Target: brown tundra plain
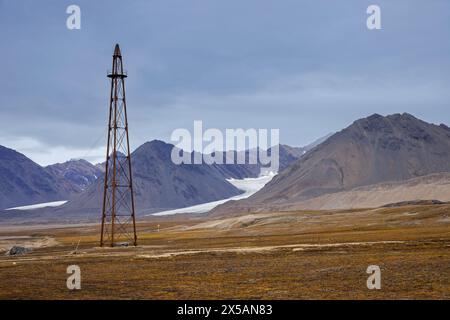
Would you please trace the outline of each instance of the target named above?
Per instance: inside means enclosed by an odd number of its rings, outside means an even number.
[[[55,226],[25,226],[1,227],[0,235],[0,299],[450,299],[450,204],[431,204],[384,208],[349,210],[280,212],[247,214],[235,217],[208,217],[183,215],[150,218],[138,222],[139,245],[135,247],[98,248],[99,224]],[[66,285],[69,265],[79,265],[81,272],[81,290],[69,290]],[[368,265],[378,265],[381,270],[381,289],[367,289]],[[32,248],[31,252],[22,255],[10,256],[5,254],[13,244]]]

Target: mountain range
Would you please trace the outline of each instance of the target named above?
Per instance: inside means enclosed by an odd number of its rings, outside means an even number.
[[[241,179],[258,176],[261,169],[261,164],[215,164],[209,165],[205,163],[199,164],[174,164],[171,159],[172,150],[176,146],[157,140],[153,140],[142,145],[131,154],[133,161],[133,177],[137,214],[141,215],[155,212],[181,208],[203,203],[224,199],[238,195],[243,192],[230,183],[226,179]],[[103,187],[103,178],[98,180],[85,191],[81,193],[63,206],[54,210],[64,215],[92,214],[100,212]],[[280,146],[280,158],[283,158],[283,163],[296,160],[289,150],[296,150],[292,147]],[[236,151],[232,155],[237,156]],[[194,157],[191,152],[190,157]]]
[[[151,212],[188,206],[228,198],[242,193],[226,179],[240,179],[257,177],[262,169],[260,164],[251,164],[175,165],[170,158],[173,145],[157,140],[153,140],[142,145],[132,153],[135,196],[138,212]],[[24,155],[3,146],[0,150],[0,209],[59,200],[69,200],[67,204],[57,209],[61,214],[82,212],[86,214],[100,211],[103,187],[104,164],[94,165],[84,160],[72,160],[43,167],[35,163]],[[304,153],[304,149],[280,145],[280,162],[282,166],[286,166]],[[233,152],[235,158],[238,152]]]
[[[242,212],[312,209],[331,209],[381,206],[394,202],[422,200],[450,201],[450,128],[443,124],[437,125],[425,122],[407,113],[384,116],[376,114],[357,120],[344,129],[301,149],[280,144],[280,169],[277,175],[260,190],[248,198],[224,203],[213,210],[210,214],[238,214]],[[135,194],[137,213],[143,214],[180,208],[232,197],[243,193],[227,180],[257,177],[264,168],[261,164],[222,164],[176,165],[170,160],[174,145],[155,140],[141,145],[132,153]],[[103,165],[95,165],[83,160],[71,160],[64,163],[41,167],[23,155],[11,149],[0,147],[0,209],[56,200],[70,200],[65,205],[51,209],[53,214],[61,217],[96,214],[100,211],[103,188]],[[236,157],[240,153],[235,151],[231,156]],[[249,150],[243,152],[248,156]]]

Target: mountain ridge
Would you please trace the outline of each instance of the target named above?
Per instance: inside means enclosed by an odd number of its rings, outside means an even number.
[[[389,181],[401,181],[434,173],[450,171],[450,129],[445,125],[434,125],[418,119],[407,113],[384,116],[376,114],[355,121],[348,127],[334,134],[318,146],[312,149],[285,170],[276,176],[263,188],[247,199],[242,200],[238,203],[226,203],[221,206],[220,211],[232,211],[239,207],[245,207],[250,210],[261,208],[279,203],[291,203],[305,201],[326,194],[339,192],[366,185]]]
[[[61,200],[65,200],[70,192],[70,187],[62,186],[53,175],[49,173],[42,167],[21,153],[6,147],[0,145],[0,209],[22,205],[33,204],[37,202],[44,202]]]

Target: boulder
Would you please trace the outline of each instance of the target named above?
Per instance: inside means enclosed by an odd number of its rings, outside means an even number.
[[[7,253],[7,255],[13,256],[18,255],[22,255],[32,251],[32,249],[19,246],[13,246]]]

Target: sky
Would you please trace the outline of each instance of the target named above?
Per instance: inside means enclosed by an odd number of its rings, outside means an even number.
[[[450,1],[446,0],[335,0],[145,0],[122,1],[0,0],[0,57],[2,61],[0,84],[0,144],[23,153],[41,165],[65,161],[72,158],[84,158],[95,163],[104,159],[110,87],[106,73],[110,67],[115,43],[119,42],[128,74],[126,85],[131,148],[135,149],[144,142],[159,139],[170,142],[171,133],[179,127],[193,131],[193,120],[202,120],[204,128],[243,128],[280,129],[280,142],[294,146],[302,146],[331,132],[339,131],[357,119],[376,113],[384,115],[401,112],[408,112],[428,122],[450,124]],[[373,3],[381,8],[381,30],[369,30],[366,25],[367,7]],[[66,26],[67,6],[77,4],[81,10],[81,30],[69,30]]]

